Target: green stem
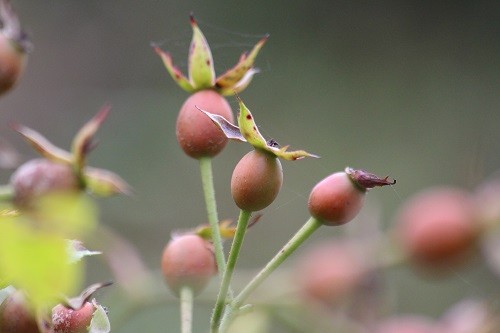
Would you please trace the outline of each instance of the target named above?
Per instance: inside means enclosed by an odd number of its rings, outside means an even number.
[[[277,268],[303,243],[322,225],[319,221],[312,217],[311,217],[283,247],[267,264],[247,285],[233,300],[231,303],[231,310],[227,311],[224,317],[221,325],[221,332],[224,332],[223,327],[225,329],[231,319],[232,313],[240,308],[249,295]]]
[[[212,164],[212,159],[209,157],[203,157],[199,159],[201,176],[207,211],[208,219],[211,229],[215,255],[219,273],[220,272],[225,272],[226,268],[226,263],[219,226],[219,221],[217,213],[217,208],[215,196],[215,192],[213,183]]]
[[[181,333],[192,333],[193,304],[193,292],[191,288],[187,287],[182,287],[180,291],[180,300],[181,322]]]
[[[219,325],[226,302],[226,299],[230,284],[234,270],[244,238],[250,217],[252,212],[240,210],[240,213],[236,231],[230,251],[226,269],[223,274],[221,285],[211,320],[211,332],[218,332]]]

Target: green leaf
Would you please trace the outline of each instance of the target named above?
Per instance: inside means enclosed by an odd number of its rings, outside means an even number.
[[[79,287],[83,274],[81,265],[69,263],[69,257],[66,250],[67,242],[56,234],[31,228],[17,218],[0,218],[0,254],[0,277],[6,280],[19,289],[23,289],[36,309],[50,308],[59,302],[61,295],[74,293]]]
[[[93,315],[88,332],[91,333],[109,333],[111,330],[111,328],[108,316],[105,309],[100,305],[96,305],[96,309]]]
[[[190,16],[190,20],[193,31],[192,40],[190,46],[188,60],[188,72],[191,85],[195,90],[199,90],[211,88],[215,85],[215,73],[212,55],[210,48],[206,39],[202,32],[199,28],[193,16]]]
[[[36,206],[36,222],[40,228],[42,228],[48,232],[60,234],[65,240],[69,237],[74,238],[78,238],[94,230],[97,224],[97,210],[93,202],[89,197],[82,193],[66,192],[54,192],[40,197],[37,201]]]

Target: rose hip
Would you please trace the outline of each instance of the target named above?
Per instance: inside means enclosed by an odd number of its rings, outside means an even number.
[[[213,275],[217,274],[217,269],[212,244],[198,235],[190,234],[179,236],[171,240],[164,249],[161,261],[161,268],[167,284],[172,291],[178,296],[182,287],[187,287],[192,289],[194,295],[199,294],[205,287]]]
[[[363,170],[357,170],[347,167],[344,172],[337,172],[325,178],[316,185],[311,191],[308,203],[310,214],[324,224],[332,226],[341,225],[351,221],[359,212],[363,205],[366,191],[376,186],[383,186],[395,184],[395,180],[389,180],[388,177],[382,178]]]
[[[84,333],[88,332],[88,328],[90,325],[95,309],[94,305],[90,302],[86,302],[80,309],[74,309],[68,308],[60,304],[54,307],[52,311],[52,321],[54,328],[54,333]]]
[[[50,161],[46,159],[41,158],[31,160],[20,166],[11,176],[10,183],[14,190],[14,203],[19,206],[29,206],[32,200],[41,195],[46,194],[52,191],[75,191],[79,189],[79,182],[71,167],[71,166]]]
[[[246,154],[237,164],[233,172],[231,182],[231,194],[237,206],[241,209],[248,211],[259,211],[270,205],[274,200],[278,194],[283,182],[283,175],[281,163],[277,157],[269,153],[257,149]]]
[[[178,115],[176,126],[176,132],[178,143],[186,154],[192,158],[211,157],[215,156],[223,150],[229,140],[212,121],[202,112],[197,108],[200,108],[214,114],[222,116],[232,123],[234,119],[233,114],[230,106],[224,97],[212,90],[202,90],[191,95],[182,106]]]
[[[396,235],[403,248],[413,261],[419,264],[437,266],[456,263],[460,262],[471,249],[475,243],[479,230],[479,226],[475,219],[474,207],[468,193],[460,189],[448,187],[437,187],[422,191],[408,200],[399,211],[396,218]]]
[[[0,332],[5,333],[15,333],[19,332],[28,333],[38,333],[39,331],[34,315],[29,309],[24,294],[20,291],[16,291],[5,299],[0,306]]]

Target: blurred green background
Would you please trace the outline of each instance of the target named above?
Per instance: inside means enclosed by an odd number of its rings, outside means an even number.
[[[412,193],[431,185],[450,184],[471,188],[499,169],[500,163],[500,60],[500,5],[498,1],[247,1],[177,1],[19,0],[12,2],[35,45],[25,74],[16,89],[0,100],[1,135],[27,158],[36,156],[7,125],[12,120],[36,129],[60,146],[67,147],[76,130],[106,103],[112,104],[112,113],[98,134],[100,144],[90,157],[90,165],[111,169],[123,176],[134,188],[135,196],[100,201],[102,223],[114,228],[136,245],[148,266],[155,270],[171,231],[205,223],[205,211],[197,162],[181,154],[175,139],[175,121],[178,110],[188,95],[171,80],[149,42],[155,42],[173,54],[175,62],[185,68],[191,31],[187,17],[192,10],[212,48],[217,74],[228,68],[266,32],[271,37],[256,61],[261,72],[240,96],[254,114],[265,136],[320,155],[321,159],[284,162],[285,182],[277,201],[265,210],[262,220],[247,234],[239,267],[260,268],[308,217],[306,206],[310,189],[321,178],[348,165],[397,178],[397,187],[371,191],[364,213],[357,219],[359,224],[378,219],[389,227],[395,210]],[[404,268],[391,271],[387,281],[398,288],[397,311],[422,313],[437,316],[453,302],[466,296],[500,295],[487,268],[480,264],[472,264],[447,281],[427,281]],[[242,155],[250,149],[248,145],[232,143],[214,162],[219,217],[236,219],[238,213],[229,194],[229,181],[232,169]],[[139,326],[145,332],[156,332],[168,325],[178,330],[177,306],[146,311],[134,318],[119,332],[135,332]],[[110,279],[109,273],[98,259],[89,259],[89,282]],[[340,229],[323,228],[310,242],[336,235]],[[197,323],[203,325],[209,310],[201,306]],[[4,183],[11,172],[2,171]],[[236,109],[236,99],[229,98],[231,105]]]

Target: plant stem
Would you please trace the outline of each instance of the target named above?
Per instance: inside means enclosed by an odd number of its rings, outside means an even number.
[[[240,209],[240,213],[236,231],[230,251],[226,269],[223,274],[221,285],[211,320],[211,332],[218,332],[218,328],[223,311],[226,303],[226,299],[232,277],[234,270],[244,238],[247,228],[249,220],[251,216],[251,212]]]
[[[231,318],[233,311],[239,309],[243,303],[252,292],[278,267],[305,241],[322,225],[319,221],[312,217],[311,217],[282,248],[267,264],[247,285],[233,300],[231,303],[231,310],[228,311],[223,319],[223,323],[221,324],[221,328],[227,326]],[[221,333],[225,331],[221,329]]]
[[[193,292],[191,288],[187,287],[182,287],[180,291],[180,300],[181,322],[181,333],[191,333],[192,331],[193,304]]]
[[[215,196],[215,192],[213,183],[212,164],[212,159],[209,157],[203,157],[199,159],[202,182],[208,218],[212,234],[212,241],[214,245],[214,250],[219,273],[225,272],[226,268],[226,262],[219,227],[219,221],[217,213],[217,208]]]

